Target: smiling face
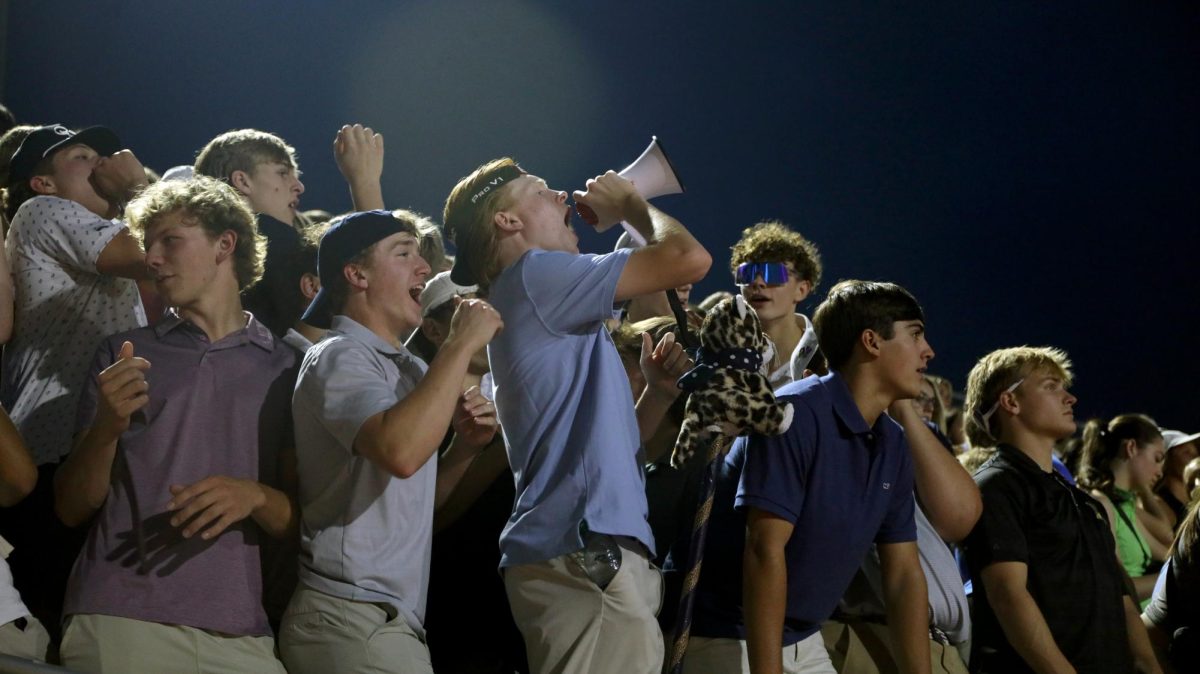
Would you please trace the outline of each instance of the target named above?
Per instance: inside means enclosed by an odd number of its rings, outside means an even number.
[[[764,323],[769,324],[782,318],[794,316],[797,305],[807,298],[813,286],[808,280],[802,279],[792,263],[785,264],[787,271],[787,280],[781,284],[767,284],[761,274],[756,276],[752,283],[739,285],[742,294],[754,309]]]
[[[386,237],[375,244],[368,255],[366,263],[359,269],[366,281],[365,290],[369,304],[381,312],[396,334],[407,333],[422,323],[422,309],[419,298],[430,272],[430,267],[419,254],[419,241],[412,233],[400,232]]]
[[[879,341],[878,361],[883,379],[898,399],[917,397],[921,391],[928,363],[935,355],[925,336],[925,327],[923,321],[916,320],[897,321],[892,324],[893,334],[891,338]]]
[[[147,227],[143,236],[147,264],[154,278],[156,289],[169,306],[184,310],[197,304],[223,286],[216,283],[222,264],[228,260],[234,248],[235,235],[229,230],[214,238],[192,218],[183,211],[176,211],[163,215]],[[226,264],[226,269],[235,290],[237,286],[231,265]]]
[[[571,210],[567,203],[567,192],[550,189],[544,180],[531,175],[526,175],[512,182],[507,188],[508,192],[505,196],[508,206],[497,213],[497,218],[509,218],[512,226],[518,227],[524,241],[529,247],[549,251],[559,251],[578,254],[578,238],[571,226]]]
[[[299,171],[293,165],[272,161],[258,163],[251,173],[238,172],[239,176],[234,181],[240,192],[244,195],[254,211],[268,215],[284,223],[291,224],[295,217],[304,186],[300,179]]]

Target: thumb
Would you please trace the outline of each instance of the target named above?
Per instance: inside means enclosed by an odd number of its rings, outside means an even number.
[[[119,360],[124,360],[132,358],[134,355],[134,345],[129,341],[123,342],[118,357]]]

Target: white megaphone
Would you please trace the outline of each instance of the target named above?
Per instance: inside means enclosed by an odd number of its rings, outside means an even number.
[[[646,199],[651,199],[659,196],[683,193],[685,188],[656,136],[652,136],[652,140],[644,152],[631,164],[619,172],[620,176],[632,182],[639,193]],[[595,227],[598,220],[594,211],[585,204],[576,204],[576,209],[582,219]],[[639,246],[646,244],[645,239],[629,223],[621,222],[621,224]],[[612,227],[614,223],[596,228],[599,233]]]

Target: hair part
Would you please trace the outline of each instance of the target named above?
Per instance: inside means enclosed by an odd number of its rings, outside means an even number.
[[[1139,449],[1163,437],[1157,425],[1149,416],[1141,414],[1121,414],[1106,423],[1099,419],[1090,419],[1084,427],[1082,435],[1082,450],[1078,477],[1079,483],[1089,489],[1097,490],[1112,496],[1114,485],[1113,464],[1122,457],[1123,447],[1128,440],[1133,440]]]
[[[1019,380],[1038,373],[1060,378],[1065,386],[1069,387],[1073,381],[1072,364],[1065,352],[1057,348],[1021,346],[996,350],[982,357],[969,372],[963,409],[965,414],[964,429],[971,447],[990,447],[998,444],[999,425],[999,414],[994,414],[984,423],[983,416],[998,400],[1002,392]]]
[[[294,169],[297,165],[295,149],[286,143],[282,138],[270,133],[254,129],[240,129],[226,132],[209,141],[198,153],[194,166],[194,173],[229,182],[235,170],[251,174],[259,165],[267,163],[279,163]]]
[[[508,207],[511,182],[489,192],[472,204],[472,199],[483,187],[483,179],[492,172],[501,168],[518,166],[511,157],[503,157],[485,163],[457,182],[448,197],[443,211],[443,227],[446,237],[456,248],[456,255],[469,262],[477,273],[476,284],[485,289],[500,271],[497,253],[497,234],[493,222],[495,214]]]
[[[243,200],[229,185],[213,179],[199,176],[188,180],[162,181],[149,186],[127,204],[126,213],[130,230],[144,240],[145,233],[165,216],[174,213],[182,213],[185,224],[201,226],[211,241],[228,231],[235,235],[235,246],[232,254],[233,268],[240,291],[250,287],[262,277],[267,245],[266,238],[258,232],[255,217]]]
[[[820,254],[815,244],[779,220],[767,220],[758,223],[744,230],[740,239],[731,249],[731,273],[735,273],[739,265],[748,262],[779,262],[790,264],[798,276],[811,284],[810,292],[816,289],[820,282],[823,269]]]
[[[888,340],[894,336],[894,323],[901,321],[925,320],[923,311],[916,299],[905,289],[895,283],[857,280],[843,280],[830,289],[826,298],[817,308],[813,318],[820,349],[824,354],[830,370],[840,371],[849,363],[863,331],[871,330]]]

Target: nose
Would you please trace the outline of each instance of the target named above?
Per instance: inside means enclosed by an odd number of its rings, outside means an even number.
[[[556,191],[556,199],[557,203],[565,203],[568,197],[567,192],[559,190],[560,191]]]
[[[1067,393],[1066,400],[1066,404],[1073,406],[1077,402],[1077,398],[1071,393]]]
[[[423,256],[418,256],[420,261],[420,265],[418,266],[417,275],[423,277],[427,277],[431,271],[431,267],[428,263]]]
[[[298,196],[304,193],[305,187],[303,183],[298,176],[295,179],[295,184],[293,185],[293,189]]]

